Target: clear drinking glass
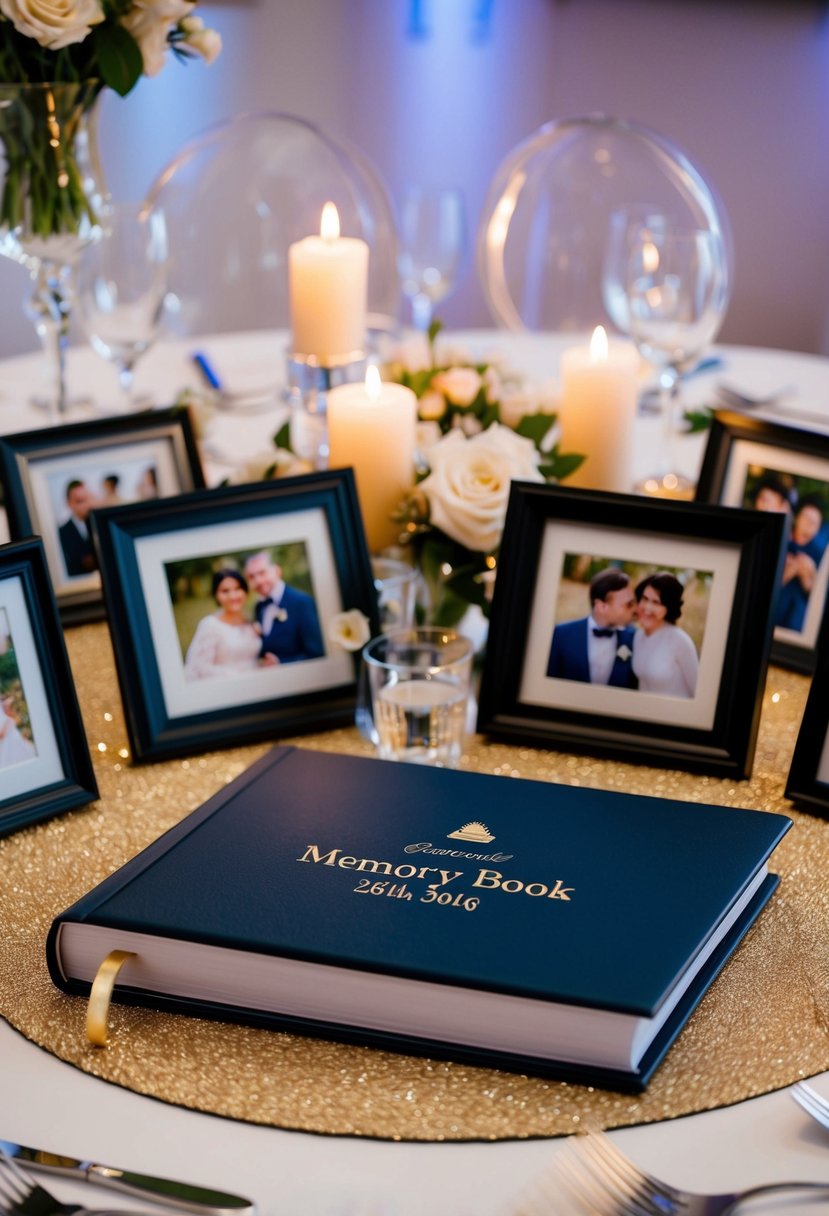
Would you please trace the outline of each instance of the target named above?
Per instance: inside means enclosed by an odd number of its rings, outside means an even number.
[[[366,647],[363,654],[378,754],[381,758],[444,767],[456,767],[460,759],[466,722],[473,654],[472,641],[452,631],[433,626],[393,631],[375,638]]]
[[[677,471],[672,448],[681,411],[681,375],[698,360],[719,331],[728,301],[729,290],[727,261],[722,236],[710,230],[680,227],[662,220],[635,225],[629,229],[626,286],[629,332],[641,354],[658,369],[664,431],[660,466],[636,488],[641,492],[681,497],[690,494],[693,485]]]
[[[428,331],[436,304],[450,294],[456,284],[466,250],[467,232],[464,201],[461,193],[454,189],[432,190],[412,187],[405,193],[400,209],[398,268],[403,294],[411,301],[413,326],[421,331]]]
[[[133,385],[135,364],[156,339],[160,331],[167,290],[167,237],[163,213],[144,204],[118,203],[110,206],[105,214],[101,238],[85,250],[77,268],[77,300],[79,316],[93,349],[116,366],[122,394],[122,408],[125,412],[134,408]]]

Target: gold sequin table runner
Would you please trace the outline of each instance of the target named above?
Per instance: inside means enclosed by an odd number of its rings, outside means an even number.
[[[752,781],[737,782],[470,739],[461,767],[480,772],[789,813],[796,824],[775,852],[773,867],[784,879],[777,893],[699,1006],[643,1095],[630,1096],[525,1076],[140,1009],[112,1006],[109,1047],[100,1051],[84,1038],[85,1001],[59,993],[48,977],[43,946],[51,918],[255,761],[267,746],[254,746],[143,766],[131,766],[107,626],[92,625],[70,631],[66,638],[100,786],[99,802],[0,840],[0,1013],[21,1033],[50,1053],[105,1081],[182,1106],[242,1120],[311,1132],[408,1140],[491,1140],[559,1135],[586,1123],[612,1127],[660,1120],[733,1103],[829,1068],[829,1028],[826,951],[829,932],[829,823],[793,811],[782,794],[808,686],[806,678],[772,668],[768,682]],[[373,751],[353,729],[289,740],[305,747],[370,756]]]

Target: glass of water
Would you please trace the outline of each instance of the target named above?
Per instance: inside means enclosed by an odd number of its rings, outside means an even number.
[[[396,630],[377,637],[365,647],[364,656],[378,754],[382,758],[452,768],[457,766],[461,756],[468,706],[473,655],[473,642],[451,630],[434,626]]]

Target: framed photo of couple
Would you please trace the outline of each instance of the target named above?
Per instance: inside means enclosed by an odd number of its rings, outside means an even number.
[[[353,721],[357,682],[356,660],[363,642],[378,630],[376,594],[351,469],[192,493],[161,502],[127,505],[96,511],[93,521],[104,592],[133,757],[143,760],[345,725]]]
[[[98,793],[41,540],[35,538],[0,546],[0,835],[94,800]]]
[[[95,510],[115,504],[146,501],[202,488],[205,484],[189,413],[185,408],[174,407],[127,416],[111,417],[0,437],[0,479],[4,485],[10,533],[13,539],[41,535],[62,621],[68,625],[101,618],[104,613],[99,569],[91,532],[91,516]]]
[[[817,640],[826,605],[829,582],[829,435],[811,432],[741,414],[722,411],[714,414],[697,489],[697,500],[780,514],[785,522],[785,556],[775,600],[771,662],[808,674],[814,670]]]
[[[825,613],[818,636],[815,667],[785,789],[785,796],[807,811],[829,819],[829,613]]]
[[[591,751],[625,760],[745,778],[751,771],[771,636],[772,601],[781,557],[783,517],[741,510],[527,483],[513,483],[501,546],[479,707],[478,730],[490,736],[569,750]]]

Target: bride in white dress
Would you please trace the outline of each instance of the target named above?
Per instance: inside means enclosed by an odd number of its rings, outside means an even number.
[[[245,611],[249,590],[246,578],[237,569],[225,568],[214,573],[211,592],[220,609],[199,622],[187,652],[184,665],[185,675],[188,680],[241,675],[258,669],[262,639]]]
[[[637,585],[635,592],[637,603],[636,618],[638,627],[634,635],[632,665],[640,691],[675,697],[691,698],[695,695],[699,664],[696,648],[690,636],[676,624],[682,609],[683,586],[676,577],[666,571],[647,576]]]
[[[16,719],[13,715],[11,696],[5,696],[0,699],[0,770],[34,758],[36,754],[34,746],[20,731]]]

